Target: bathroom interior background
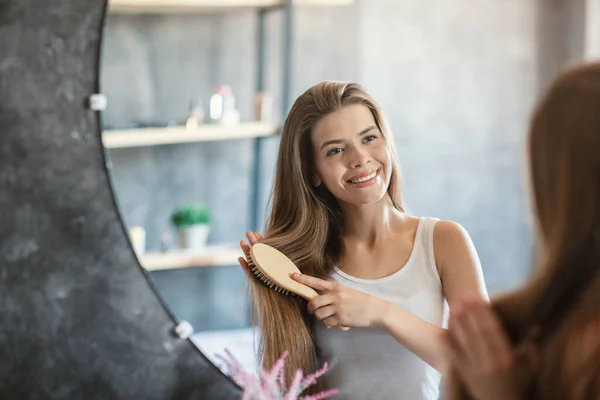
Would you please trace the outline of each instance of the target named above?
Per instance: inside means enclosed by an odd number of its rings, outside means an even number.
[[[453,0],[356,0],[345,6],[297,7],[294,13],[290,102],[314,83],[324,80],[349,80],[361,82],[385,110],[394,135],[403,169],[405,201],[411,213],[458,221],[469,231],[480,257],[490,294],[515,287],[528,275],[533,254],[532,227],[525,168],[525,138],[529,115],[541,91],[555,73],[571,63],[599,54],[600,0],[545,1]],[[219,84],[231,85],[242,122],[254,119],[257,12],[247,10],[208,14],[133,15],[108,13],[101,62],[101,89],[108,99],[108,108],[102,115],[104,129],[127,128],[140,123],[161,124],[185,122],[191,99],[199,100],[207,113],[209,99]],[[177,248],[177,234],[169,219],[176,206],[191,202],[203,202],[214,216],[208,245],[236,244],[250,227],[252,186],[253,140],[242,139],[114,149],[108,151],[117,199],[126,227],[139,226],[146,231],[146,252]],[[245,289],[245,277],[237,263],[226,266],[171,269],[149,272],[154,284],[176,316],[193,324],[198,345],[209,358],[227,346],[250,366],[253,360],[249,351],[251,321]],[[282,12],[271,12],[267,17],[266,89],[274,96],[274,117],[281,121]],[[265,139],[258,190],[261,210],[257,218],[263,224],[277,152],[278,138]]]

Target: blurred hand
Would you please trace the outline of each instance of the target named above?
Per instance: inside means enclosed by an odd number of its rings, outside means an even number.
[[[488,302],[476,297],[467,297],[458,301],[451,311],[448,329],[444,334],[443,341],[445,345],[447,360],[475,399],[483,400],[500,399],[519,399],[520,395],[518,385],[514,371],[515,360],[514,351],[505,332],[497,316]]]

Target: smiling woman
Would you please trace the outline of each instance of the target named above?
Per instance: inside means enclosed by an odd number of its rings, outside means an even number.
[[[350,105],[326,116],[315,125],[312,137],[313,144],[315,151],[315,172],[314,183],[318,186],[323,183],[335,197],[343,202],[361,201],[366,204],[380,199],[386,192],[391,179],[392,159],[386,138],[377,127],[373,115],[368,108],[363,105]],[[357,191],[354,189],[366,189]]]
[[[289,381],[297,368],[312,370],[325,360],[332,368],[322,385],[339,389],[343,399],[389,398],[437,399],[442,355],[438,339],[445,324],[445,300],[452,302],[461,294],[468,293],[487,298],[478,258],[468,235],[460,225],[452,222],[408,215],[402,205],[400,170],[392,135],[382,111],[372,98],[356,83],[326,81],[313,86],[296,100],[285,122],[279,151],[270,216],[264,238],[252,232],[247,233],[251,245],[260,241],[277,248],[295,263],[303,274],[293,278],[321,293],[307,302],[284,296],[251,278],[255,310],[261,332],[261,353],[263,366],[269,368],[283,351],[289,350],[290,354],[286,368]],[[355,327],[347,331],[328,329],[335,326]],[[251,246],[242,241],[242,248],[247,255]],[[247,270],[247,263],[241,258],[241,266]]]

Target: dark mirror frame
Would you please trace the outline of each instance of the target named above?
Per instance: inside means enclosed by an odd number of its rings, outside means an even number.
[[[0,0],[0,355],[0,399],[239,399],[242,391],[203,355],[189,339],[183,339],[172,333],[176,322],[154,292],[133,251],[114,199],[102,144],[98,111],[90,109],[90,96],[99,92],[99,60],[107,0],[50,0],[44,1]]]

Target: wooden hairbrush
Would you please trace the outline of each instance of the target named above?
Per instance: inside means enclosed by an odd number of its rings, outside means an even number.
[[[294,294],[303,298],[308,301],[319,295],[314,289],[291,278],[292,273],[301,273],[297,266],[284,254],[272,247],[262,243],[257,243],[251,246],[247,259],[248,266],[254,275],[270,288],[282,294],[287,295]],[[349,327],[337,326],[340,329],[348,331]]]

